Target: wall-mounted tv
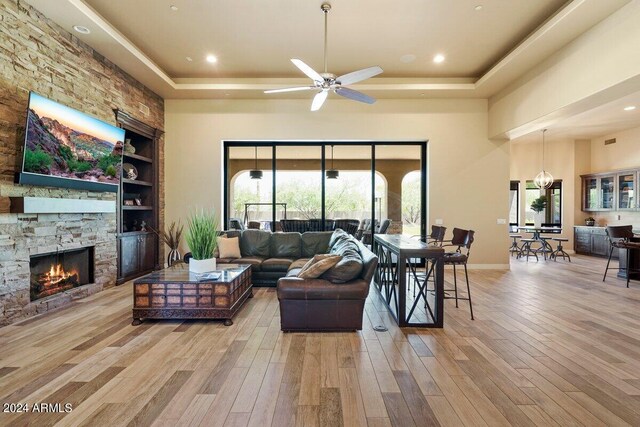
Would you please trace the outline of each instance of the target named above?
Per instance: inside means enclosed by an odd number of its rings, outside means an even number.
[[[125,130],[31,92],[29,97],[23,163],[18,182],[22,184],[50,186],[98,191],[106,191],[117,192],[122,168],[122,152]]]

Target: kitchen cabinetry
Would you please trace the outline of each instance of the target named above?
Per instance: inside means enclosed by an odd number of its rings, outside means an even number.
[[[610,248],[609,240],[606,234],[606,229],[602,227],[575,226],[574,229],[574,251],[579,254],[608,257]],[[618,259],[618,251],[615,247],[611,258]]]
[[[611,211],[620,210],[636,210],[640,207],[635,196],[635,191],[638,181],[639,170],[625,170],[595,174],[582,175],[582,210],[586,212]]]

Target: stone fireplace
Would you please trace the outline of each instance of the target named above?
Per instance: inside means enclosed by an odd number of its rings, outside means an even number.
[[[62,292],[93,283],[94,275],[93,267],[94,261],[94,247],[86,247],[81,249],[34,255],[30,256],[30,301],[34,301],[53,296]]]
[[[38,214],[2,213],[0,217],[0,325],[12,323],[20,319],[67,305],[73,301],[98,292],[107,287],[115,285],[117,273],[117,247],[116,240],[117,222],[115,213],[58,213]],[[0,184],[0,196],[34,196],[106,200],[116,200],[115,193],[95,193],[64,189],[34,188]],[[85,271],[76,271],[78,258],[84,263]],[[39,282],[40,290],[35,293],[31,286]],[[59,286],[54,283],[47,283],[47,272]],[[59,270],[56,264],[62,264]]]

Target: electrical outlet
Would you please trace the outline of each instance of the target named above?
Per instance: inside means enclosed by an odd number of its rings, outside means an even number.
[[[500,225],[505,225],[507,223],[506,220],[507,219],[500,218],[498,219],[497,220],[497,224]]]
[[[615,216],[616,220],[621,220],[621,216],[622,215],[618,214]]]
[[[443,220],[441,219],[436,219],[435,222],[436,225],[441,225],[443,224]]]

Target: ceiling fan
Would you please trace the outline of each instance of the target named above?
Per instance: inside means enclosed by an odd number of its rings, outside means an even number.
[[[361,92],[345,87],[372,77],[383,72],[381,67],[375,66],[348,73],[337,77],[333,74],[327,72],[327,20],[328,12],[332,9],[330,4],[325,3],[320,7],[324,14],[324,73],[318,73],[300,59],[291,59],[292,63],[306,75],[313,80],[313,85],[307,86],[292,87],[265,91],[264,93],[276,93],[311,90],[319,90],[312,102],[311,111],[316,111],[320,109],[325,101],[330,91],[349,99],[369,104],[372,104],[377,100]]]

